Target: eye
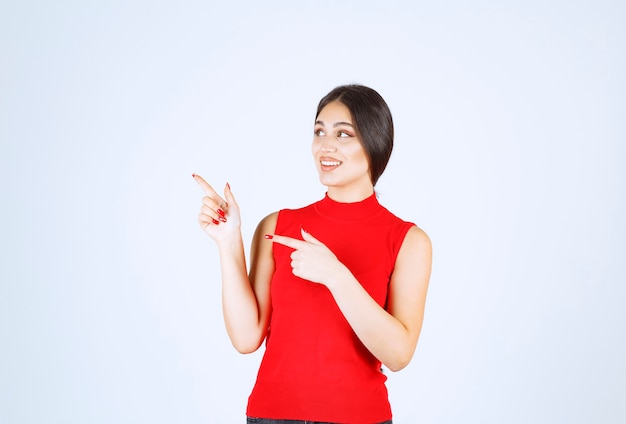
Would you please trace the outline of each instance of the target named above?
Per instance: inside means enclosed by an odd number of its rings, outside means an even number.
[[[339,130],[341,131],[338,131],[336,137],[339,138],[349,138],[353,135],[343,130]]]
[[[319,128],[316,128],[314,131],[314,135],[318,137],[322,137],[326,135],[323,129]]]

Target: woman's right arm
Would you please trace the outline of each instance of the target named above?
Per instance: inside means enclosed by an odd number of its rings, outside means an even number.
[[[202,208],[199,217],[200,226],[216,243],[219,251],[222,276],[222,299],[224,319],[227,332],[235,349],[241,353],[250,353],[256,351],[265,338],[271,313],[270,290],[270,283],[274,270],[274,263],[271,243],[264,243],[264,234],[272,234],[276,228],[277,213],[273,213],[262,220],[256,230],[252,240],[250,272],[248,275],[241,231],[239,208],[228,185],[225,187],[223,200],[201,176],[193,175],[195,179],[205,192]]]
[[[232,244],[218,246],[222,273],[222,297],[224,320],[228,334],[235,349],[241,353],[251,353],[257,350],[265,339],[271,314],[270,283],[274,270],[274,262],[271,243],[264,243],[264,235],[276,229],[277,212],[260,221],[252,240],[250,274],[246,274],[246,267],[241,236]]]

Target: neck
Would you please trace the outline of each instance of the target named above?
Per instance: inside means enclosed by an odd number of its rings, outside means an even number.
[[[374,193],[374,189],[372,185],[370,185],[358,188],[351,188],[335,187],[329,186],[327,191],[328,197],[337,202],[346,203],[350,203],[359,202],[370,197]]]

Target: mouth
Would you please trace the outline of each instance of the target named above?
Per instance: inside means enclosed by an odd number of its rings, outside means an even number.
[[[343,162],[333,159],[320,159],[319,164],[320,162],[321,170],[326,171],[331,171],[335,169],[340,166]]]

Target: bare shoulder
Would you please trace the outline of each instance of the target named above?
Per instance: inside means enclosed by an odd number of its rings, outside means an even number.
[[[278,217],[278,212],[273,212],[263,218],[259,223],[256,230],[257,233],[262,236],[266,234],[273,234],[275,230]]]
[[[278,212],[273,212],[262,219],[257,226],[254,234],[252,243],[253,247],[262,246],[266,246],[271,247],[271,243],[264,243],[264,236],[267,234],[272,234],[275,232],[278,216]],[[271,252],[271,249],[267,249],[267,250]]]
[[[405,237],[400,250],[400,255],[405,256],[424,255],[431,256],[432,252],[432,243],[430,238],[424,230],[417,226],[412,226],[408,231]]]

